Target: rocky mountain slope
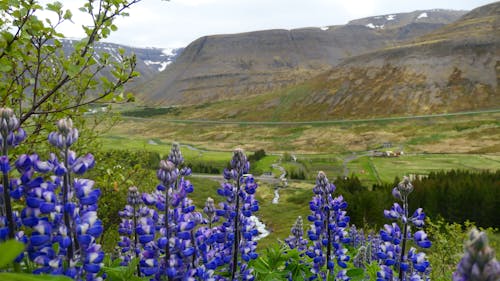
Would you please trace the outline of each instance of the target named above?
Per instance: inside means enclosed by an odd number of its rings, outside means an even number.
[[[341,63],[344,59],[378,50],[397,46],[403,43],[436,30],[456,20],[466,12],[461,11],[429,10],[367,18],[353,21],[346,25],[288,30],[267,30],[238,34],[205,36],[191,43],[171,66],[151,80],[134,89],[136,94],[144,103],[157,105],[194,104],[210,101],[247,97],[279,89],[305,81]]]
[[[200,100],[198,105],[183,107],[176,111],[175,119],[210,119],[264,121],[293,121],[370,118],[371,117],[428,114],[499,108],[500,103],[500,10],[500,2],[473,10],[454,22],[419,37],[359,55],[346,58],[332,68],[296,84],[257,95],[248,95],[244,99]]]

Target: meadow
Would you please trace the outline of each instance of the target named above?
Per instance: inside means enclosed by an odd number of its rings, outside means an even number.
[[[280,204],[272,204],[275,185],[261,180],[257,195],[261,205],[259,216],[272,233],[260,242],[263,248],[287,236],[293,223],[298,215],[306,216],[312,188],[318,171],[324,171],[330,178],[343,177],[357,177],[364,186],[370,187],[374,185],[394,182],[395,178],[401,178],[405,175],[421,177],[433,172],[444,170],[494,171],[500,168],[500,144],[498,140],[500,133],[500,113],[492,112],[450,117],[444,116],[410,119],[373,120],[318,124],[254,123],[250,122],[232,123],[204,122],[169,120],[164,111],[158,111],[157,115],[141,118],[141,109],[129,109],[119,124],[101,137],[104,149],[120,148],[135,151],[153,151],[165,157],[172,142],[180,143],[186,163],[208,162],[221,171],[227,166],[234,148],[243,147],[249,156],[258,149],[265,149],[267,156],[251,164],[257,175],[268,172],[277,178],[281,173],[273,164],[282,166],[288,173],[288,187],[280,192]],[[208,194],[214,194],[223,177],[219,172],[219,180],[191,177],[196,186],[200,186],[193,198],[200,208]],[[405,151],[400,157],[373,157],[374,150]],[[304,171],[305,179],[290,179],[290,171]],[[390,143],[389,147],[384,148],[383,143]],[[134,117],[129,117],[131,112],[136,112]]]

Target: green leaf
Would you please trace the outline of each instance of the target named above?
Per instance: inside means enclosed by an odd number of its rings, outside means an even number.
[[[363,269],[359,268],[354,268],[349,270],[348,270],[346,274],[352,279],[349,280],[354,281],[360,281],[365,280],[365,273]]]
[[[0,253],[2,253],[0,256],[0,268],[6,267],[8,265],[13,262],[16,257],[24,251],[25,245],[22,243],[18,241],[14,240],[9,240],[3,243],[0,243]],[[5,280],[1,278],[0,278],[0,280]]]
[[[0,64],[0,72],[9,72],[12,68],[13,67],[9,64]]]
[[[60,13],[62,6],[63,5],[59,2],[56,2],[52,3],[48,3],[46,7],[47,10],[55,12],[58,14]]]
[[[64,16],[62,17],[66,20],[71,20],[72,16],[72,12],[70,10],[66,10]]]
[[[352,269],[351,269],[346,272],[347,276],[351,277],[362,276],[364,275],[364,270],[360,268],[354,268]]]
[[[68,277],[64,276],[44,275],[38,275],[23,273],[0,273],[0,280],[5,281],[71,281],[72,279]]]

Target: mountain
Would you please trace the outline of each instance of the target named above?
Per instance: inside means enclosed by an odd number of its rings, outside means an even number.
[[[166,49],[162,48],[141,48],[105,42],[97,42],[94,47],[98,56],[102,53],[106,53],[110,54],[112,58],[118,61],[120,60],[120,56],[119,49],[123,49],[126,55],[135,54],[136,56],[136,70],[140,72],[141,76],[133,82],[135,84],[147,81],[166,69],[168,65],[174,62],[178,56],[182,53],[183,48]],[[68,53],[73,47],[77,40],[67,39],[62,40],[63,50]]]
[[[465,13],[464,11],[429,10],[367,18],[353,21],[345,25],[287,30],[269,30],[235,34],[206,36],[198,39],[190,44],[170,67],[149,81],[133,90],[143,103],[168,105],[179,104],[192,104],[250,96],[282,88],[305,81],[341,63],[344,59],[380,49],[398,46],[404,42],[432,32],[456,20]]]
[[[409,25],[426,23],[427,24],[434,24],[441,25],[451,23],[455,21],[466,13],[466,11],[461,11],[437,9],[427,10],[415,11],[407,13],[389,14],[376,16],[353,20],[347,23],[350,25],[363,25],[375,29],[400,28]]]
[[[214,119],[260,121],[297,121],[368,118],[373,117],[414,115],[490,109],[500,107],[500,21],[500,1],[474,10],[464,15],[456,21],[424,35],[389,46],[373,50],[360,55],[346,58],[332,68],[294,85],[241,99],[210,101],[197,105],[179,108],[176,119]]]

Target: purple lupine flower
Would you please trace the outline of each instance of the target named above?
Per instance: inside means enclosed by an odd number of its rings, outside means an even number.
[[[366,244],[366,237],[365,237],[363,229],[358,230],[355,225],[350,225],[347,231],[348,232],[348,236],[350,239],[349,245],[355,248],[357,248]]]
[[[453,274],[452,279],[454,281],[460,281],[475,280],[479,281],[500,280],[500,262],[496,260],[494,250],[489,246],[487,234],[474,228],[469,232],[469,237],[464,246],[464,254],[458,265],[456,270]]]
[[[166,278],[170,280],[187,280],[193,278],[197,274],[205,275],[195,269],[199,264],[195,238],[195,226],[202,221],[201,215],[196,212],[192,201],[186,196],[194,190],[193,185],[183,177],[191,173],[189,168],[181,168],[183,158],[178,144],[174,144],[167,160],[161,160],[157,174],[160,183],[154,192],[142,194],[140,200],[146,205],[137,209],[137,227],[130,229],[130,225],[134,223],[132,219],[136,217],[130,214],[136,209],[130,206],[121,212],[122,220],[120,230],[123,236],[135,234],[140,245],[139,250],[139,274],[156,279]],[[129,190],[128,203],[132,206],[139,203],[139,194],[134,191]],[[120,244],[129,249],[132,242],[130,237],[122,237]],[[124,257],[124,261],[131,259]]]
[[[379,260],[385,267],[381,269],[379,277],[388,276],[387,271],[393,270],[399,273],[399,280],[406,280],[405,276],[409,276],[409,280],[423,277],[424,279],[430,264],[425,258],[425,254],[417,252],[415,248],[410,249],[406,254],[406,244],[407,240],[412,239],[420,248],[429,248],[432,243],[428,240],[427,235],[423,230],[416,231],[412,237],[411,233],[410,224],[413,224],[417,228],[422,228],[424,224],[425,215],[422,208],[418,208],[411,217],[408,216],[409,212],[408,207],[408,196],[414,190],[413,186],[407,177],[405,177],[392,191],[393,196],[398,200],[402,201],[402,206],[398,203],[394,203],[390,210],[384,210],[384,217],[401,222],[401,228],[395,221],[390,225],[388,224],[384,225],[384,229],[380,231],[380,239],[385,242],[380,244],[377,253]]]
[[[257,258],[255,250],[256,246],[254,239],[258,234],[254,220],[252,218],[254,212],[258,211],[258,204],[254,196],[257,185],[254,180],[252,175],[247,174],[250,166],[242,149],[236,149],[233,153],[233,157],[230,163],[231,169],[224,170],[224,177],[227,181],[216,192],[226,199],[215,212],[215,214],[226,220],[215,230],[213,229],[207,230],[208,242],[211,242],[210,247],[201,247],[204,249],[208,248],[211,252],[206,254],[207,263],[206,264],[207,268],[214,269],[223,264],[229,264],[229,273],[232,279],[252,280],[253,276],[246,264],[247,261]],[[201,241],[204,237],[203,233],[198,233]]]
[[[1,156],[0,157],[0,170],[3,174],[7,174],[10,170],[11,168],[9,163],[9,159],[8,156],[4,155],[3,155]]]
[[[16,227],[15,216],[11,204],[11,189],[9,176],[9,172],[11,168],[8,155],[8,147],[16,146],[26,137],[24,130],[19,128],[20,122],[14,114],[13,110],[9,108],[0,108],[0,148],[1,152],[0,157],[0,170],[3,174],[2,181],[2,193],[0,196],[0,219],[5,216],[8,231],[7,234],[9,239],[15,239],[16,233]]]
[[[393,272],[391,268],[385,265],[381,265],[381,270],[377,272],[377,277],[376,281],[392,281],[393,279]]]
[[[15,147],[19,145],[20,143],[26,139],[26,133],[23,128],[18,128],[10,133],[7,137],[7,146],[11,147]]]
[[[332,195],[336,188],[333,184],[329,182],[324,172],[320,171],[316,179],[316,184],[313,190],[315,195],[309,205],[312,214],[308,216],[308,220],[312,223],[311,228],[308,232],[308,235],[313,244],[306,253],[309,257],[313,259],[312,272],[318,277],[322,278],[326,276],[324,269],[326,265],[326,270],[329,274],[333,274],[335,263],[335,258],[337,258],[337,264],[342,268],[346,267],[345,261],[350,260],[343,248],[342,244],[350,242],[346,229],[350,220],[346,213],[347,204],[341,195],[333,199]]]
[[[416,248],[411,247],[408,253],[408,258],[412,263],[413,268],[417,271],[412,275],[420,276],[419,274],[425,273],[429,267],[430,265],[429,261],[426,258],[426,254],[422,252],[417,252]],[[411,278],[415,278],[417,277],[413,277]]]
[[[301,216],[299,216],[296,220],[294,224],[291,229],[291,234],[289,237],[285,239],[285,243],[291,248],[289,249],[293,249],[297,248],[299,252],[302,252],[306,250],[307,244],[308,243],[307,239],[303,238],[304,234],[303,225],[303,220]]]

